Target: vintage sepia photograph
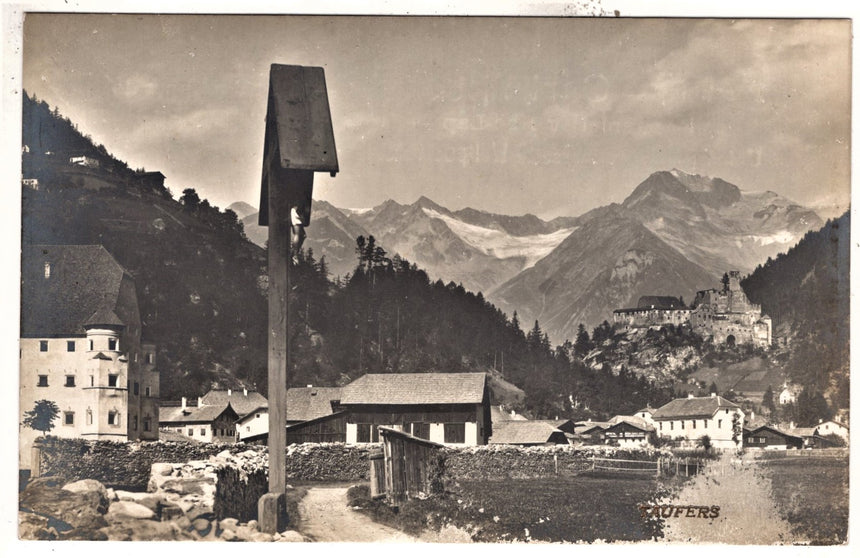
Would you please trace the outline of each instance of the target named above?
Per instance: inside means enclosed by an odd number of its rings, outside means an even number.
[[[588,17],[21,12],[20,78],[7,110],[21,116],[15,138],[20,229],[13,266],[21,265],[17,319],[17,538],[24,541],[140,541],[325,543],[590,544],[705,544],[845,547],[849,531],[852,19],[843,17],[627,17],[597,3]]]

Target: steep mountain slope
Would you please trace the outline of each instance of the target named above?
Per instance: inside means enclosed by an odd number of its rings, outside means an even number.
[[[519,272],[547,254],[571,232],[572,228],[559,228],[565,221],[551,225],[533,216],[513,217],[500,216],[468,209],[454,213],[423,196],[412,204],[402,205],[390,200],[369,210],[349,211],[350,217],[376,238],[392,254],[397,253],[422,267],[432,277],[463,284],[466,289],[476,292],[486,292]]]
[[[39,189],[24,188],[22,195],[22,240],[24,244],[96,244],[104,246],[135,280],[142,322],[142,340],[158,344],[158,369],[162,376],[161,394],[165,399],[204,393],[212,379],[222,379],[228,387],[236,387],[239,381],[264,389],[266,336],[265,252],[243,238],[233,212],[220,212],[203,202],[193,207],[176,202],[163,187],[152,187],[141,174],[130,170],[124,163],[114,160],[103,147],[94,148],[70,122],[28,98],[24,103],[25,138],[33,142],[22,160],[27,173],[39,179]],[[99,161],[98,167],[84,168],[69,163],[69,157],[87,155]],[[213,375],[215,370],[230,371],[220,378]]]
[[[595,324],[611,317],[612,309],[634,306],[639,296],[647,294],[664,294],[681,295],[691,301],[696,290],[715,284],[717,279],[705,269],[689,261],[619,207],[613,206],[595,213],[546,257],[490,293],[489,298],[507,312],[517,311],[524,324],[538,319],[544,329],[557,339],[574,339],[578,323]]]
[[[720,275],[730,268],[749,273],[760,263],[792,246],[809,230],[819,228],[823,223],[814,211],[804,208],[773,192],[743,192],[736,186],[720,179],[689,174],[675,169],[654,173],[641,183],[621,205],[640,222],[686,257],[716,275]]]
[[[822,229],[809,233],[794,247],[786,253],[761,265],[741,283],[752,302],[761,304],[763,312],[771,316],[775,327],[784,333],[792,353],[787,368],[793,381],[826,394],[837,407],[844,408],[848,406],[850,306],[850,213],[846,212],[841,218],[827,222]]]
[[[356,262],[355,250],[357,237],[369,234],[364,228],[337,208],[325,201],[314,200],[311,223],[307,230],[308,235],[304,245],[304,249],[311,248],[317,257],[324,256],[332,277],[342,277],[354,270]],[[245,234],[253,243],[264,248],[268,238],[268,228],[258,225],[258,212],[255,208],[253,212],[242,218]]]

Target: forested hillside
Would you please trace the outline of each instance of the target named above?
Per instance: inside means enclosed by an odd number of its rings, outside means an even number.
[[[850,213],[846,212],[841,218],[828,221],[821,230],[807,233],[797,245],[775,259],[769,259],[741,282],[751,301],[762,305],[762,311],[772,317],[775,329],[785,333],[790,351],[787,370],[791,379],[814,393],[824,394],[835,408],[848,408],[849,385],[850,243]]]

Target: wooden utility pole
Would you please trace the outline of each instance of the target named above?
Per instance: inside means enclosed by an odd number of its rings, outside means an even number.
[[[261,531],[271,533],[282,532],[286,527],[286,392],[289,379],[289,316],[290,270],[292,255],[291,236],[302,243],[304,227],[309,226],[314,172],[325,171],[334,176],[338,168],[323,68],[273,64],[271,68],[264,142],[259,224],[268,227],[268,310],[269,492],[261,497],[258,506],[258,523]]]

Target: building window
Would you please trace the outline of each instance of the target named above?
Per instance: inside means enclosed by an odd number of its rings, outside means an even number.
[[[206,430],[205,428],[201,428],[200,431],[200,435],[202,436],[206,436]]]
[[[48,350],[48,341],[46,340],[40,340],[40,352],[47,352]]]
[[[379,437],[378,430],[374,424],[357,424],[357,443],[364,443],[379,442]]]
[[[696,427],[696,421],[694,418],[692,421],[692,428],[695,429]]]
[[[682,420],[680,424],[681,431],[682,430],[686,429],[685,428],[685,421]]]
[[[444,426],[444,443],[465,443],[465,423],[446,423]]]
[[[48,376],[46,375],[39,375],[38,378],[38,382],[37,386],[40,387],[48,387]]]
[[[112,426],[120,426],[120,417],[118,411],[109,411],[108,416],[108,424]]]
[[[93,416],[92,411],[89,407],[86,412],[86,423],[87,425],[91,425],[93,421]]]
[[[154,362],[154,355],[151,353],[147,353],[146,358],[146,363],[149,364],[153,364]]]
[[[189,437],[192,437],[193,435],[193,429],[191,428],[189,428],[187,433]]]
[[[133,394],[135,395],[139,395],[139,384],[138,382],[134,382],[133,387]]]
[[[73,375],[66,375],[65,378],[65,382],[64,386],[67,387],[75,387],[76,383],[75,382],[75,376]]]
[[[144,417],[143,422],[143,429],[146,433],[151,431],[151,417],[146,416],[148,417]]]
[[[117,340],[115,339],[109,339],[108,342],[108,350],[112,351],[116,351],[117,349]]]
[[[674,422],[672,421],[670,421],[670,430],[673,430],[674,428]]]
[[[64,413],[63,424],[69,426],[74,425],[74,412],[69,411],[65,411]]]
[[[704,423],[703,426],[706,430],[708,426],[708,420],[706,419],[704,419],[703,422]]]
[[[75,352],[76,346],[76,342],[74,341],[67,341],[67,352]]]
[[[132,429],[135,430],[139,429],[138,428],[138,417],[139,416],[135,415],[133,417],[133,425]]]
[[[89,340],[89,349],[91,352],[94,348],[94,344],[93,340]]]
[[[256,413],[256,414],[255,418],[259,419],[261,416],[261,414],[260,413]]]
[[[151,395],[151,390],[150,386],[146,386],[145,389],[145,395],[146,397],[150,397]]]
[[[429,423],[411,423],[411,434],[416,437],[429,440],[430,436],[430,427]]]
[[[118,375],[114,374],[109,374],[108,377],[108,386],[111,387],[118,387]]]
[[[722,426],[722,419],[718,419],[718,428],[721,428]]]
[[[246,432],[250,432],[250,426],[246,426]]]

